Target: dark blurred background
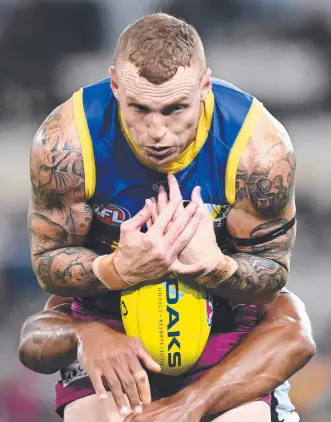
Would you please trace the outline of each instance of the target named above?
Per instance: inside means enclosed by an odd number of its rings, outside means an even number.
[[[204,41],[208,63],[215,76],[228,80],[258,97],[285,125],[291,135],[297,154],[297,177],[298,235],[292,265],[290,288],[305,301],[312,320],[319,352],[314,361],[292,379],[292,397],[301,414],[303,422],[329,422],[331,418],[331,328],[330,284],[331,192],[331,119],[331,0],[120,0],[0,0],[0,196],[2,215],[0,228],[0,422],[51,422],[59,420],[53,413],[53,382],[58,376],[40,376],[25,369],[18,363],[17,348],[21,324],[27,316],[40,310],[48,297],[38,286],[31,270],[26,225],[27,206],[30,187],[28,170],[29,150],[34,133],[48,113],[81,86],[106,77],[116,41],[124,27],[143,15],[161,10],[184,18],[198,29]]]

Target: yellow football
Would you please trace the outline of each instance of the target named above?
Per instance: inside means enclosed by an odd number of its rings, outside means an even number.
[[[183,282],[176,279],[168,279],[163,281],[154,281],[141,283],[135,287],[123,291],[121,297],[121,313],[123,322],[127,335],[140,338],[156,362],[160,364],[163,374],[172,375],[178,375],[188,370],[199,358],[205,346],[209,336],[213,313],[212,297],[205,288],[193,282]]]

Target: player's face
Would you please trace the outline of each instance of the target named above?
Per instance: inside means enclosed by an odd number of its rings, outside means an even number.
[[[113,91],[120,104],[123,118],[127,128],[146,161],[153,166],[163,165],[174,161],[183,150],[194,140],[202,107],[202,103],[211,89],[210,70],[206,70],[203,77],[196,67],[184,68],[179,68],[175,76],[170,80],[160,85],[152,84],[146,79],[139,76],[136,68],[128,63],[121,66],[120,70],[112,68],[110,70]]]

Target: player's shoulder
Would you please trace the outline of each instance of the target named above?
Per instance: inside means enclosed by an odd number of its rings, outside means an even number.
[[[84,179],[85,181],[83,155],[79,137],[75,124],[72,99],[70,99],[65,102],[53,110],[40,126],[34,137],[30,154],[30,174],[34,192],[39,191],[44,191],[56,193],[64,193],[73,189],[80,195],[84,195]]]
[[[294,166],[295,157],[294,150],[290,136],[284,125],[276,118],[264,107],[259,119],[252,133],[246,148],[243,153],[241,161],[241,165],[249,169],[255,168],[258,164],[276,162],[281,160],[285,157],[291,157]]]
[[[69,99],[54,109],[45,119],[35,134],[33,142],[33,147],[41,146],[41,145],[45,147],[59,150],[70,147],[76,148],[80,148],[80,143],[74,117],[74,111],[72,98]]]

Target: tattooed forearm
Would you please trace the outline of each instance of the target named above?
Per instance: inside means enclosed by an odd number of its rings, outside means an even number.
[[[51,293],[63,296],[89,296],[95,294],[100,294],[108,291],[93,274],[92,268],[92,264],[97,255],[88,249],[81,247],[70,248],[70,247],[42,254],[35,258],[34,267],[37,277],[45,286],[47,290]]]
[[[284,287],[288,281],[291,255],[295,241],[296,227],[295,224],[291,229],[281,236],[271,241],[252,246],[240,247],[235,247],[239,253],[236,253],[230,256],[238,262],[238,269],[234,275],[220,284],[215,290],[216,293],[229,299],[235,302],[248,303],[259,303],[262,301],[268,301],[274,298],[276,293]],[[251,237],[254,238],[261,236],[283,226],[289,220],[285,219],[278,219],[273,221],[261,224],[251,232]],[[216,268],[213,278],[216,281],[218,277],[222,281],[221,272],[222,268]]]
[[[286,208],[294,199],[294,186],[295,158],[292,151],[285,151],[281,150],[282,142],[273,146],[262,158],[256,165],[252,173],[249,173],[243,169],[238,168],[236,183],[236,196],[237,202],[243,201],[249,198],[255,209],[263,215],[269,217],[278,216],[280,212]]]
[[[83,247],[85,239],[83,228],[89,228],[90,220],[86,216],[87,215],[84,210],[82,214],[76,213],[76,222],[81,230],[69,231],[68,228],[54,222],[44,215],[36,212],[30,213],[28,225],[31,239],[32,257],[33,267],[40,283],[48,292],[62,296],[70,296],[72,295],[81,296],[97,294],[107,291],[100,281],[95,277],[92,271],[92,263],[97,255],[90,250]]]
[[[214,294],[221,296],[234,303],[257,304],[266,303],[270,302],[276,298],[278,292],[286,285],[289,274],[287,268],[272,260],[244,253],[239,253],[231,256],[238,264],[238,270],[228,279],[224,280],[221,276],[222,268],[216,268],[212,276],[214,281],[221,280],[213,290]]]
[[[239,265],[238,269],[232,277],[225,282],[223,287],[227,287],[233,290],[245,291],[255,295],[260,292],[264,294],[274,294],[283,288],[286,284],[288,277],[288,272],[286,268],[272,260],[248,254],[239,253],[232,256],[232,258],[236,260]]]

